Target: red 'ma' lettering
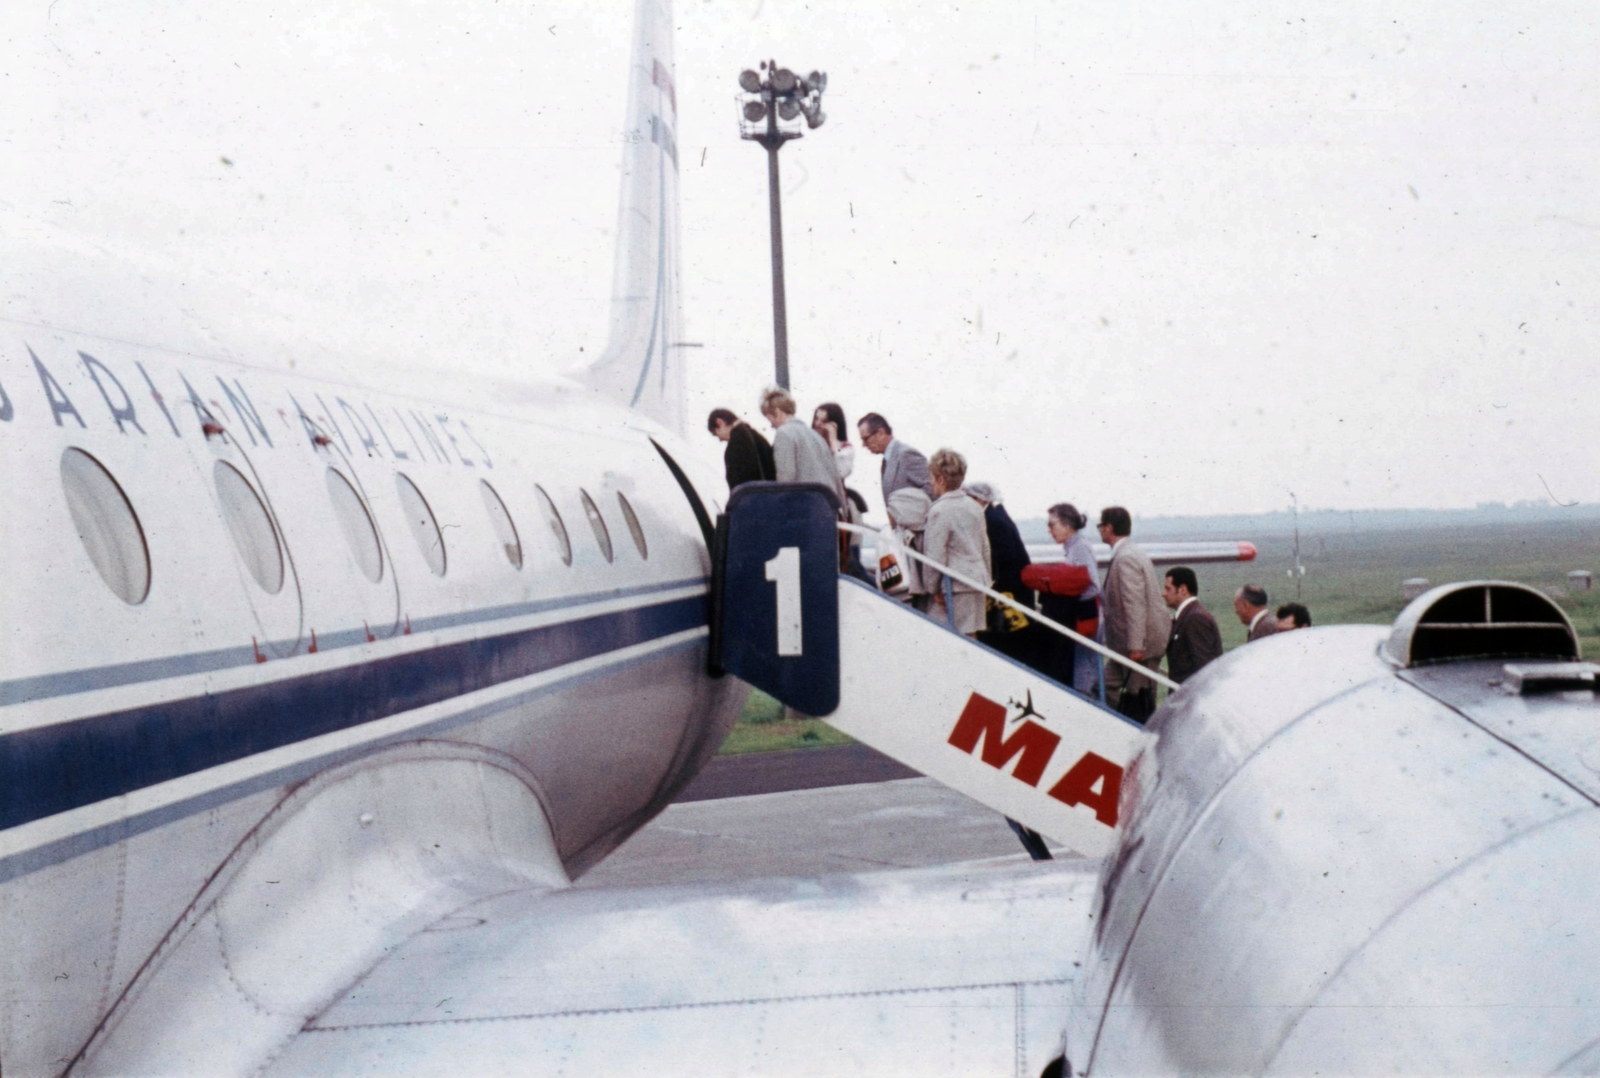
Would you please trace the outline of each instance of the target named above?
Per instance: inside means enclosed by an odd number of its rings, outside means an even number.
[[[1037,785],[1060,739],[1057,735],[1030,720],[1023,722],[1008,739],[1004,735],[1006,708],[973,692],[948,739],[949,743],[964,752],[971,753],[982,742],[981,760],[998,769],[1003,768],[1014,756],[1021,756],[1012,773],[1014,777],[1032,786]]]
[[[1074,764],[1048,792],[1050,796],[1070,806],[1082,804],[1093,809],[1099,822],[1115,827],[1118,817],[1118,803],[1123,772],[1123,768],[1090,751]],[[1102,785],[1097,793],[1094,788],[1097,783]]]

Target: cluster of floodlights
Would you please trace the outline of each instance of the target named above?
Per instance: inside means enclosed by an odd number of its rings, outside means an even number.
[[[746,69],[739,75],[739,83],[746,96],[742,98],[741,112],[745,138],[758,138],[776,130],[777,121],[792,122],[803,115],[808,127],[814,129],[821,126],[826,118],[821,107],[821,96],[827,85],[826,73],[815,71],[803,77],[786,68],[779,68],[775,62],[762,62],[758,68],[768,76],[764,79],[757,70]]]

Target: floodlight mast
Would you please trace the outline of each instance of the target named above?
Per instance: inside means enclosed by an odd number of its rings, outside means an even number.
[[[778,152],[786,142],[803,136],[798,124],[780,126],[780,120],[790,123],[803,114],[807,126],[816,129],[825,121],[819,102],[827,81],[826,74],[815,71],[803,78],[769,60],[758,65],[767,78],[748,68],[740,74],[740,127],[742,139],[756,142],[767,150],[772,267],[775,381],[782,389],[790,388],[787,339],[787,330]]]

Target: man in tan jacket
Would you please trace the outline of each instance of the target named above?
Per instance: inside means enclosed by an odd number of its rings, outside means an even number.
[[[1150,558],[1131,539],[1131,516],[1124,507],[1110,507],[1103,509],[1099,526],[1101,539],[1113,548],[1103,588],[1103,616],[1107,647],[1141,664],[1156,668],[1166,649],[1172,623],[1163,599],[1161,581]],[[1118,663],[1107,662],[1105,669],[1107,699],[1119,712],[1143,723],[1155,709],[1155,681]]]

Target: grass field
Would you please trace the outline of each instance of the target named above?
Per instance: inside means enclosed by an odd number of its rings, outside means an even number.
[[[1389,624],[1404,606],[1399,584],[1406,578],[1424,577],[1435,583],[1490,578],[1519,581],[1548,591],[1573,619],[1585,656],[1600,656],[1600,591],[1567,593],[1566,572],[1581,568],[1600,573],[1600,525],[1592,520],[1396,528],[1328,527],[1301,531],[1301,559],[1307,571],[1299,581],[1300,599],[1311,611],[1316,625],[1350,623]],[[1295,580],[1286,574],[1292,564],[1293,537],[1282,533],[1231,536],[1255,542],[1259,552],[1255,562],[1198,566],[1202,601],[1218,619],[1227,649],[1245,642],[1245,630],[1232,611],[1233,592],[1244,583],[1259,583],[1268,589],[1273,606],[1296,598]],[[782,708],[766,695],[754,692],[740,720],[720,751],[724,754],[846,743],[849,739],[818,720],[785,721]]]

